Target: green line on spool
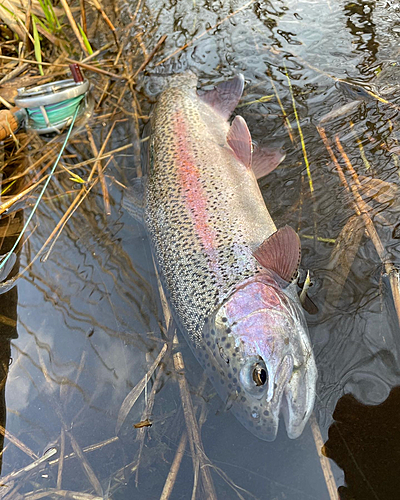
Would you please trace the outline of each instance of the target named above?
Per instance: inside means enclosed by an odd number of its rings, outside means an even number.
[[[76,110],[77,110],[85,96],[84,94],[71,99],[50,105],[44,106],[49,121],[49,125],[40,107],[32,108],[33,109],[27,108],[27,113],[30,120],[30,127],[34,129],[39,129],[49,126],[54,126],[73,117]]]

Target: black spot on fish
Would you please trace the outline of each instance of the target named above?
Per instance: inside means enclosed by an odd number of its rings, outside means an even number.
[[[231,343],[227,343],[225,347],[227,348],[225,349],[230,349],[231,345]]]
[[[235,376],[232,381],[234,384],[237,384],[237,380]]]
[[[242,395],[241,400],[242,402],[246,402],[246,398],[243,396]]]
[[[230,334],[232,330],[230,330],[232,329],[228,327],[226,330],[226,333],[229,334]]]
[[[228,376],[228,378],[232,378],[232,375],[229,371]]]
[[[266,409],[263,413],[264,416],[269,416],[269,411],[267,410]]]
[[[216,371],[216,368],[213,364],[212,369],[214,371]]]
[[[222,320],[222,322],[226,322],[229,320],[225,317],[223,317]]]

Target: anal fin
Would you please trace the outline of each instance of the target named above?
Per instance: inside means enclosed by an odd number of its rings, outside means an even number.
[[[122,207],[138,222],[144,225],[144,178],[143,177],[139,178],[135,178],[132,183],[130,187],[126,188],[123,194]]]

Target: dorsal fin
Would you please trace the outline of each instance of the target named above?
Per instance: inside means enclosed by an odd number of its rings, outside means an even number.
[[[232,149],[234,153],[238,160],[242,162],[246,167],[250,169],[252,164],[252,147],[251,136],[249,130],[245,121],[241,116],[236,116],[233,121],[228,133],[227,137],[227,141],[229,145]]]
[[[257,179],[260,179],[268,174],[274,170],[285,158],[286,154],[280,150],[270,149],[266,147],[256,147],[253,153],[252,162],[252,168],[255,175]]]
[[[243,75],[239,74],[232,79],[221,83],[212,90],[210,90],[198,95],[203,101],[209,105],[223,117],[227,120],[229,118],[236,107],[241,97],[244,86],[244,79]]]
[[[261,244],[253,253],[257,261],[265,268],[274,271],[284,280],[290,283],[296,275],[300,261],[301,253],[301,246],[299,237],[295,231],[289,226],[285,226],[274,233]]]

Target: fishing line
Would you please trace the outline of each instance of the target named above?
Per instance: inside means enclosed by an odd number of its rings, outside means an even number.
[[[0,270],[4,267],[6,263],[10,258],[16,248],[29,224],[39,204],[50,181],[62,155],[66,146],[73,128],[74,124],[79,112],[79,106],[77,106],[74,113],[73,117],[64,141],[59,153],[46,181],[45,182],[43,187],[25,224],[11,250],[7,253],[5,258],[1,261],[0,266]]]

